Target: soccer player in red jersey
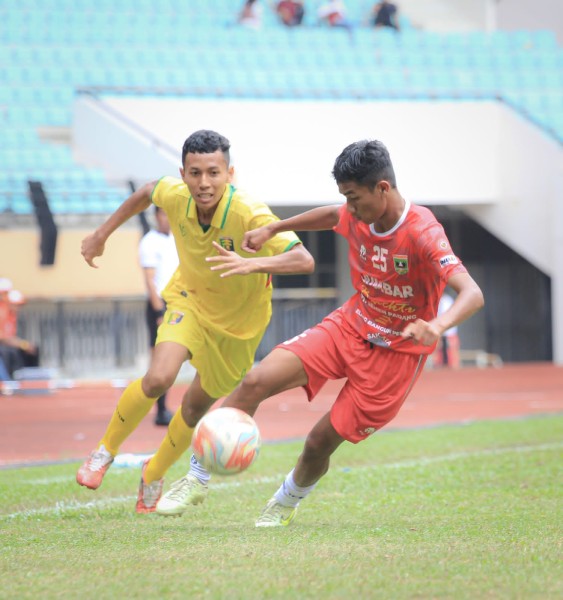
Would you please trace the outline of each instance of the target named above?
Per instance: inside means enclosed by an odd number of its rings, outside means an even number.
[[[243,249],[258,251],[267,240],[282,231],[333,230],[346,238],[349,245],[348,258],[355,294],[316,326],[279,345],[257,366],[250,371],[222,405],[240,408],[253,416],[262,400],[286,390],[302,386],[311,402],[327,380],[347,379],[331,408],[310,431],[296,465],[271,499],[256,522],[257,527],[287,525],[293,519],[298,503],[312,491],[319,479],[328,471],[331,454],[346,440],[356,444],[388,424],[398,413],[443,332],[467,319],[485,305],[482,292],[453,251],[442,227],[429,209],[409,203],[399,192],[388,150],[380,141],[355,142],[345,148],[335,161],[333,175],[346,204],[320,207],[246,233]],[[437,317],[439,301],[446,284],[457,293],[454,304]]]

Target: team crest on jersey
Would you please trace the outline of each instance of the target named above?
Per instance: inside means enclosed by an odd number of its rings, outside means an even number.
[[[440,249],[445,250],[449,247],[449,245],[447,241],[442,239],[443,240],[440,240],[438,244]]]
[[[360,247],[360,258],[362,261],[366,261],[367,259],[367,252],[366,247],[362,244]]]
[[[228,237],[222,237],[220,238],[219,239],[219,243],[221,247],[228,251],[234,251],[234,241],[232,238]]]
[[[184,313],[183,313],[179,311],[172,311],[169,316],[168,320],[168,324],[174,325],[180,323],[184,317]]]
[[[408,255],[394,255],[393,258],[394,266],[395,270],[399,275],[403,275],[407,274],[409,269],[408,264]]]

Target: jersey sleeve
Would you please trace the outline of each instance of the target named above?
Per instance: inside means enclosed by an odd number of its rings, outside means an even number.
[[[467,272],[460,259],[455,255],[442,226],[439,222],[435,221],[421,234],[419,240],[422,246],[422,252],[425,260],[435,274],[442,280],[447,283],[448,279],[454,274]]]
[[[165,205],[167,196],[166,192],[168,191],[171,185],[171,177],[165,176],[158,180],[153,190],[151,195],[151,199],[152,203],[161,208],[166,209]]]
[[[270,255],[279,255],[289,250],[297,244],[301,243],[300,238],[292,231],[282,232],[277,234],[264,245]],[[255,229],[279,220],[266,205],[256,205],[253,211],[253,215],[250,223],[249,230]]]

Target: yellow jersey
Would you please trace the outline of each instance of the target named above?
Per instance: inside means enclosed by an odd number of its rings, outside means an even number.
[[[228,183],[208,229],[204,231],[198,220],[196,204],[182,179],[167,176],[158,181],[152,192],[152,202],[166,212],[175,241],[180,265],[161,296],[167,301],[167,295],[178,299],[178,294],[185,298],[185,308],[193,312],[202,325],[223,335],[244,339],[250,339],[264,332],[270,320],[272,290],[271,275],[263,273],[221,278],[220,271],[210,271],[211,263],[206,263],[206,257],[217,255],[212,244],[213,240],[227,250],[234,250],[242,257],[269,256],[281,254],[301,242],[295,232],[283,232],[268,241],[258,253],[252,254],[242,251],[241,245],[245,232],[278,220],[267,205],[250,199]]]

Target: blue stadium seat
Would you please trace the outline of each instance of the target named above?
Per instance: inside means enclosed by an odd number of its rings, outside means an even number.
[[[101,192],[108,189],[104,179],[89,183],[80,169],[73,182],[66,176],[75,169],[72,158],[47,145],[46,150],[37,136],[37,126],[69,127],[75,88],[87,86],[156,93],[168,90],[195,95],[219,96],[297,98],[490,98],[504,95],[544,125],[549,121],[552,130],[561,132],[563,54],[552,31],[441,33],[416,30],[408,26],[400,33],[358,25],[353,34],[316,25],[315,8],[308,9],[307,25],[293,30],[280,26],[272,12],[266,9],[265,26],[258,32],[235,26],[232,0],[184,5],[180,11],[175,0],[96,0],[96,11],[85,10],[73,0],[20,0],[3,11],[0,27],[0,106],[4,110],[0,134],[1,170],[11,168],[25,180],[26,173],[49,175],[33,169],[33,156],[51,171],[64,174],[64,184],[52,176],[52,184],[79,190],[91,185]],[[351,14],[358,24],[365,23],[372,4],[366,0],[349,0]]]

